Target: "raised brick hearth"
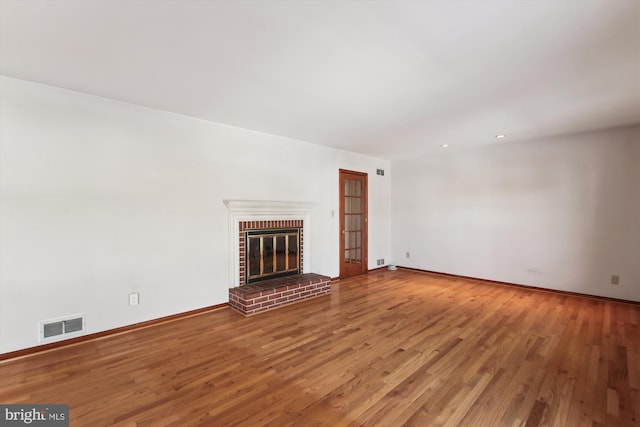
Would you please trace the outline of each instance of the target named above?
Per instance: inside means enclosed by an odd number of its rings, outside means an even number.
[[[231,307],[246,315],[250,315],[306,299],[331,293],[331,281],[330,277],[312,273],[307,273],[266,280],[229,289],[229,303]]]

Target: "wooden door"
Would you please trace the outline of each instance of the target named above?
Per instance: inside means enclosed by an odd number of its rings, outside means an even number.
[[[368,175],[364,173],[344,170],[340,169],[340,210],[340,277],[344,278],[368,272],[368,214],[367,191]]]

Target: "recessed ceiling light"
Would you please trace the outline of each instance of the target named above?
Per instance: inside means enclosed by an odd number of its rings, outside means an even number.
[[[442,148],[446,148],[450,146],[447,144],[442,144],[441,146]]]
[[[507,136],[503,134],[499,134],[495,136],[497,139],[501,139],[506,137]]]

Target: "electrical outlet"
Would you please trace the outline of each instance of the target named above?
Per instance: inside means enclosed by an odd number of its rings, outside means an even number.
[[[618,275],[612,275],[611,278],[611,284],[616,285],[618,285],[620,279]]]
[[[408,250],[406,253],[406,258],[410,258],[410,253]]]
[[[380,266],[380,265],[384,265],[384,259],[378,259],[377,261],[377,265]]]
[[[135,292],[137,293],[130,293],[129,296],[129,305],[131,306],[135,306],[139,305],[139,293]]]

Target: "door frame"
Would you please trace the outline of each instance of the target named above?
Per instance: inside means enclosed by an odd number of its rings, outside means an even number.
[[[344,169],[339,169],[339,277],[344,278],[366,273],[368,272],[368,173],[355,171]],[[355,274],[352,267],[348,273],[346,270],[344,240],[343,233],[345,229],[344,218],[345,220],[344,191],[344,181],[350,175],[362,178],[363,182],[362,194],[363,204],[362,210],[363,214],[362,233],[362,257],[361,268]]]

